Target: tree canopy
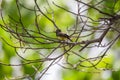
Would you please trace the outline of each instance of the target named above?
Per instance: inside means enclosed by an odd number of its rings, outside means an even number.
[[[0,55],[1,53],[0,60],[0,80],[19,80],[23,79],[30,80],[41,80],[47,73],[49,69],[56,65],[62,68],[60,71],[61,78],[64,80],[119,80],[120,71],[119,58],[120,58],[119,53],[120,52],[119,47],[120,43],[119,39],[120,35],[120,0],[63,0],[6,0],[1,0],[1,8],[0,17],[1,15],[0,24]]]

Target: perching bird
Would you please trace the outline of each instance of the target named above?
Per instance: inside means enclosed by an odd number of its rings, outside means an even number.
[[[71,41],[72,41],[70,38],[70,36],[64,33],[62,33],[60,29],[57,29],[56,32],[56,36],[62,39],[62,40],[66,40],[67,39]]]

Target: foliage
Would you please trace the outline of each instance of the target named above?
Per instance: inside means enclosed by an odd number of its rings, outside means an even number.
[[[77,0],[69,2],[64,0],[62,1],[56,1],[52,2],[51,0],[31,0],[29,4],[27,0],[10,0],[8,3],[7,0],[2,0],[1,7],[0,32],[1,33],[0,38],[1,43],[0,46],[0,55],[1,53],[0,60],[0,80],[8,79],[12,79],[16,80],[23,79],[41,79],[46,74],[49,69],[55,65],[58,65],[65,70],[61,70],[63,80],[100,80],[104,79],[113,80],[119,79],[119,67],[116,71],[116,66],[117,60],[119,63],[119,56],[115,57],[117,56],[117,49],[119,54],[119,47],[120,43],[118,42],[120,35],[119,27],[120,17],[119,13],[120,13],[120,0],[93,0],[87,1]],[[103,73],[107,72],[109,71],[110,76],[106,78],[102,77]],[[75,3],[70,6],[75,5],[77,6],[69,7],[70,3]],[[75,11],[71,10],[74,7]],[[57,32],[58,29],[61,32]],[[65,38],[60,38],[61,36]]]

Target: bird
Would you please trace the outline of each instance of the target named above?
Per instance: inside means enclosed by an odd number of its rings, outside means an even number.
[[[65,33],[64,33],[59,29],[57,29],[56,32],[56,36],[62,39],[62,40],[66,40],[67,39],[71,41],[71,42],[73,41],[69,38],[71,37]]]

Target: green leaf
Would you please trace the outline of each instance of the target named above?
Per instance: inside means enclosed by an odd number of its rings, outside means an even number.
[[[116,12],[120,11],[120,0],[118,0],[116,4],[115,5],[115,10],[114,8],[115,12]]]

